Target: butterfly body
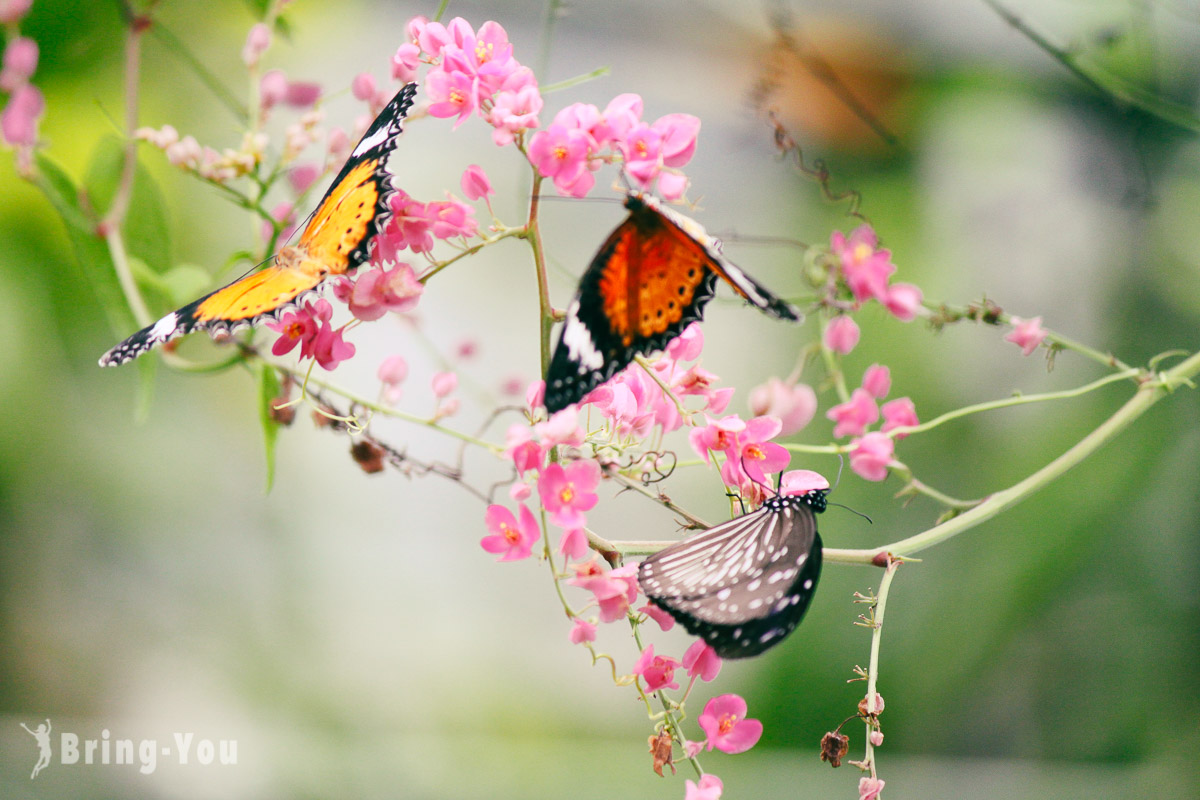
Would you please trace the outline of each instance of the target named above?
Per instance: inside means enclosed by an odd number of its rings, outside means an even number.
[[[767,499],[759,509],[690,536],[644,559],[639,566],[639,583],[643,592],[658,606],[669,612],[687,631],[704,639],[723,659],[755,656],[779,643],[798,626],[816,589],[822,562],[822,545],[814,516],[826,508],[826,490],[814,490],[801,495],[777,495]]]
[[[389,215],[388,200],[393,191],[386,161],[403,129],[402,122],[415,97],[416,83],[403,87],[370,126],[323,197],[296,245],[282,247],[265,269],[246,276],[167,315],[121,342],[100,358],[100,366],[122,365],[157,345],[198,330],[208,330],[215,338],[278,316],[298,304],[329,277],[352,271],[369,258],[371,240],[382,228]]]
[[[718,278],[725,280],[741,297],[773,317],[797,321],[803,317],[795,308],[773,294],[722,255],[719,240],[712,237],[697,222],[662,205],[655,198],[631,191],[624,201],[630,215],[608,236],[582,277],[576,295],[568,307],[565,321],[546,376],[545,406],[552,413],[580,400],[587,392],[614,376],[638,355],[662,349],[689,324],[703,319],[703,308],[714,295]]]

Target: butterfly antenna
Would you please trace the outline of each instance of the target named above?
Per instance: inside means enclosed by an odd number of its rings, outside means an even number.
[[[828,505],[833,506],[837,506],[849,511],[867,520],[869,524],[873,524],[871,517],[848,506],[837,502],[827,502]]]
[[[730,498],[735,498],[738,500],[743,516],[747,513],[743,498],[738,494],[734,492],[726,491],[726,496]]]
[[[743,473],[754,483],[768,492],[772,491],[771,487],[753,478],[746,468],[745,461],[745,456],[744,455],[740,457],[740,462]],[[774,494],[779,495],[778,490]],[[781,482],[781,475],[780,480]]]

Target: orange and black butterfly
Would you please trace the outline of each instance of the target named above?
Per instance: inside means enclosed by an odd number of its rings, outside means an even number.
[[[738,295],[770,316],[797,322],[804,318],[797,309],[772,293],[721,254],[719,240],[709,236],[700,224],[662,205],[653,197],[631,191],[624,202],[630,214],[609,236],[583,275],[576,295],[567,310],[565,322],[546,374],[545,407],[552,413],[580,400],[584,395],[628,365],[636,356],[661,349],[691,323],[702,319],[704,306],[714,295],[718,276],[725,280]]]
[[[388,200],[393,191],[390,174],[385,167],[402,129],[402,123],[413,102],[417,85],[411,82],[401,89],[372,123],[325,194],[296,245],[282,247],[265,269],[248,275],[169,314],[125,340],[100,357],[100,366],[114,366],[130,361],[155,346],[194,331],[207,330],[213,337],[278,317],[283,311],[292,308],[330,276],[350,272],[368,259],[371,240],[381,230],[389,215]]]

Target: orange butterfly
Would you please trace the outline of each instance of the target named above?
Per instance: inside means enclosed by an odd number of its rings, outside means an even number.
[[[546,375],[545,406],[552,413],[580,400],[584,395],[628,365],[636,355],[660,350],[692,322],[702,320],[704,306],[714,295],[718,276],[728,283],[738,295],[770,316],[800,322],[804,316],[721,255],[719,240],[709,236],[697,222],[666,207],[650,196],[630,191],[624,203],[630,214],[608,237],[581,278],[578,291],[570,306]]]
[[[269,267],[240,279],[160,319],[109,350],[99,359],[100,366],[114,366],[130,361],[155,346],[197,330],[208,330],[213,337],[278,317],[331,276],[351,272],[368,259],[371,239],[380,231],[388,216],[388,199],[393,191],[386,163],[403,128],[401,124],[413,102],[417,86],[411,82],[402,88],[372,123],[325,194],[296,245],[282,247]]]

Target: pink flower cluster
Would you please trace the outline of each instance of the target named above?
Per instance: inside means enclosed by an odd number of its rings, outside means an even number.
[[[372,257],[375,263],[396,261],[401,250],[408,249],[415,253],[428,253],[433,249],[434,239],[447,240],[470,238],[477,235],[478,229],[474,208],[447,193],[447,200],[424,203],[416,200],[402,190],[396,190],[389,199],[391,217],[373,243]]]
[[[736,490],[746,499],[755,504],[760,504],[770,490],[768,474],[781,471],[790,461],[790,452],[770,440],[781,434],[782,422],[778,417],[762,416],[743,421],[737,414],[715,419],[706,415],[707,425],[694,427],[689,433],[689,444],[708,464],[712,453],[721,452],[725,458],[720,470],[722,479],[729,487]]]
[[[44,95],[29,82],[38,66],[39,52],[38,45],[31,39],[16,35],[16,26],[28,11],[31,3],[24,0],[9,0],[2,9],[3,19],[9,30],[10,37],[4,51],[0,80],[0,90],[10,95],[0,115],[0,133],[5,143],[17,149],[19,170],[26,173],[32,169],[32,153],[37,141],[37,127],[45,108]]]
[[[639,365],[633,364],[585,396],[580,405],[592,404],[610,424],[617,435],[644,438],[658,425],[665,434],[683,426],[683,420],[674,401]],[[653,368],[658,378],[677,398],[698,397],[702,402],[698,410],[714,414],[720,414],[727,408],[734,390],[730,388],[715,388],[717,376],[697,365],[685,366],[683,362],[697,361],[705,344],[699,323],[693,323],[665,347],[664,355],[654,363]]]
[[[887,436],[889,432],[898,428],[918,425],[919,421],[912,400],[907,397],[901,397],[883,404],[881,409],[877,402],[887,396],[891,388],[890,370],[885,366],[871,365],[864,374],[861,386],[853,391],[849,400],[830,409],[825,416],[836,423],[832,434],[836,437],[852,436],[850,462],[851,468],[865,480],[883,481],[894,453],[894,441],[906,437],[905,432]],[[867,432],[867,428],[879,420],[882,412],[884,423],[880,431]]]
[[[268,322],[267,327],[281,334],[272,347],[272,353],[277,356],[286,354],[299,345],[301,359],[311,358],[324,369],[333,370],[340,362],[354,356],[355,346],[343,340],[345,326],[334,329],[331,324],[332,306],[327,300],[320,299],[314,302],[307,302],[300,308],[284,313],[277,322]]]
[[[493,126],[493,139],[499,145],[506,145],[523,136],[525,130],[539,127],[537,115],[542,110],[543,103],[533,72],[512,57],[513,48],[503,27],[494,21],[485,22],[477,32],[463,18],[455,18],[446,26],[419,16],[408,23],[409,41],[399,47],[392,61],[393,77],[405,81],[414,80],[420,62],[432,64],[424,82],[431,101],[429,115],[440,118],[457,117],[455,128],[473,113]]]
[[[837,259],[841,276],[859,305],[870,299],[876,299],[901,321],[911,321],[920,310],[923,297],[920,289],[914,285],[905,283],[889,284],[890,277],[896,270],[889,250],[878,248],[878,238],[870,225],[861,225],[847,237],[839,231],[834,231],[831,238],[831,251]]]
[[[591,104],[575,103],[561,110],[548,127],[532,137],[528,153],[530,160],[542,176],[551,178],[560,195],[584,197],[596,183],[593,174],[603,164],[619,156],[628,175],[643,189],[649,190],[657,185],[657,192],[668,201],[682,198],[688,185],[687,178],[679,171],[693,156],[700,127],[700,119],[688,114],[668,114],[648,124],[642,120],[643,100],[637,94],[622,94],[613,99],[602,113]]]
[[[1004,337],[1005,341],[1012,342],[1022,349],[1023,355],[1028,356],[1038,347],[1047,336],[1047,331],[1041,327],[1042,318],[1038,316],[1028,320],[1013,316],[1009,319],[1014,329]]]

